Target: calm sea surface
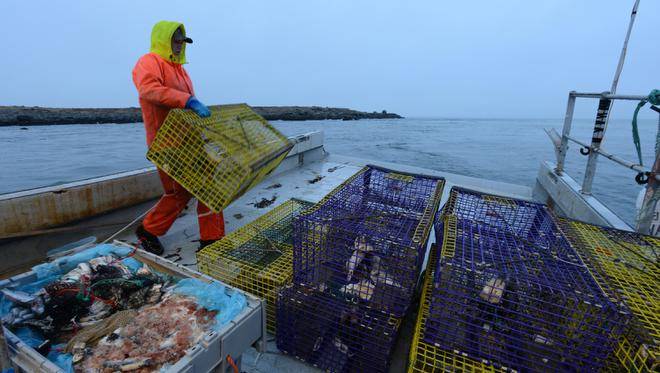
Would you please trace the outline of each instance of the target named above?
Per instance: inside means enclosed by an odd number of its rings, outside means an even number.
[[[325,131],[325,147],[330,152],[363,158],[394,162],[512,183],[532,186],[542,160],[555,161],[554,151],[542,128],[554,128],[561,132],[562,120],[480,119],[433,119],[410,118],[398,120],[271,122],[288,136],[318,130]],[[107,125],[67,125],[0,128],[0,193],[4,193],[57,184],[151,166],[145,157],[146,148],[142,123]],[[634,181],[635,174],[604,159],[600,159],[593,194],[628,222],[634,221],[634,203],[640,188]],[[631,161],[636,159],[632,142],[629,121],[610,121],[604,148]],[[648,120],[639,123],[646,164],[652,164],[657,121]],[[581,183],[586,157],[580,155],[576,146],[571,146],[566,167],[570,175]],[[590,142],[593,120],[575,120],[573,134],[584,141]]]

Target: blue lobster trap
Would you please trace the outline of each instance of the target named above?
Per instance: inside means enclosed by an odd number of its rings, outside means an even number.
[[[459,218],[468,219],[476,223],[513,232],[516,236],[545,245],[550,245],[562,236],[558,231],[552,216],[545,205],[539,203],[483,193],[455,186],[451,189],[449,199],[441,211],[446,215],[454,215]],[[436,229],[436,239],[438,233]]]
[[[598,371],[612,361],[614,348],[630,317],[626,310],[612,303],[596,282],[585,264],[558,229],[553,216],[543,205],[453,188],[448,203],[436,219],[435,228],[440,252],[435,263],[429,313],[423,333],[424,342],[474,361],[476,365],[519,371]]]
[[[385,313],[367,309],[363,306],[340,301],[319,288],[299,285],[292,285],[282,290],[279,294],[277,306],[277,346],[282,352],[296,357],[322,370],[332,372],[387,372],[391,353],[395,343],[401,320]]]
[[[319,203],[296,218],[294,226],[294,283],[326,288],[328,294],[340,300],[391,314],[395,317],[402,317],[407,310],[418,279],[435,213],[438,208],[444,183],[442,178],[404,173],[368,165],[334,190]]]

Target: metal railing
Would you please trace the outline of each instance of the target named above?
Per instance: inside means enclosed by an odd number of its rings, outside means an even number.
[[[656,174],[652,174],[650,169],[634,162],[629,161],[605,151],[600,145],[604,137],[607,128],[608,114],[612,101],[617,100],[640,101],[646,99],[648,96],[638,95],[630,95],[610,94],[609,92],[597,93],[587,93],[571,91],[569,94],[561,139],[557,153],[557,165],[555,172],[559,175],[563,174],[569,141],[577,144],[581,146],[580,152],[584,155],[589,155],[585,171],[585,174],[581,190],[582,194],[590,195],[595,174],[599,154],[610,160],[620,165],[637,172],[636,180],[639,184],[652,175],[656,180],[660,181],[660,175]],[[570,136],[572,125],[575,106],[577,98],[596,98],[600,100],[598,112],[596,120],[591,144],[587,144],[576,139]]]

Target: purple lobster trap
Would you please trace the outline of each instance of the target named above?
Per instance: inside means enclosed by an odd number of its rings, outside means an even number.
[[[438,208],[444,183],[442,178],[403,173],[368,165],[334,190],[319,203],[299,216],[294,225],[294,282],[324,289],[327,294],[341,301],[388,313],[395,317],[401,317],[405,314],[418,279],[434,215]]]
[[[441,212],[446,215],[454,215],[459,218],[468,219],[474,222],[492,227],[496,229],[503,229],[512,232],[519,237],[544,245],[550,245],[562,236],[557,229],[552,216],[545,205],[534,202],[482,193],[455,186],[451,189],[449,198]],[[436,242],[440,241],[439,233],[436,228]],[[436,225],[440,222],[436,219]]]
[[[300,285],[292,285],[280,291],[277,304],[277,346],[283,352],[298,358],[325,371],[334,372],[386,372],[389,365],[390,355],[396,340],[400,319],[394,318],[385,313],[367,309],[362,306],[339,301],[322,289]]]
[[[508,224],[484,223],[482,213],[447,205],[444,216],[439,216],[436,222],[436,233],[439,237],[440,253],[436,261],[430,310],[424,333],[425,342],[490,366],[518,371],[598,371],[610,361],[618,338],[630,317],[610,301],[596,283],[581,259],[558,232],[550,214],[545,219],[540,211],[526,220],[517,216],[501,214]]]

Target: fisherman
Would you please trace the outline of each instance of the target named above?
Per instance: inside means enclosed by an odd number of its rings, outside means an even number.
[[[192,83],[183,66],[186,62],[185,52],[186,44],[194,41],[187,36],[183,23],[168,21],[160,21],[152,28],[150,52],[141,57],[132,71],[133,80],[138,92],[146,133],[147,146],[151,144],[171,108],[189,108],[201,117],[211,116],[209,109],[195,97]],[[159,168],[158,172],[165,193],[155,206],[146,216],[136,232],[140,245],[146,250],[158,255],[162,254],[164,250],[158,238],[166,233],[191,198],[191,193]],[[200,249],[216,241],[224,236],[224,220],[222,212],[214,213],[198,200],[197,211],[200,233]]]

